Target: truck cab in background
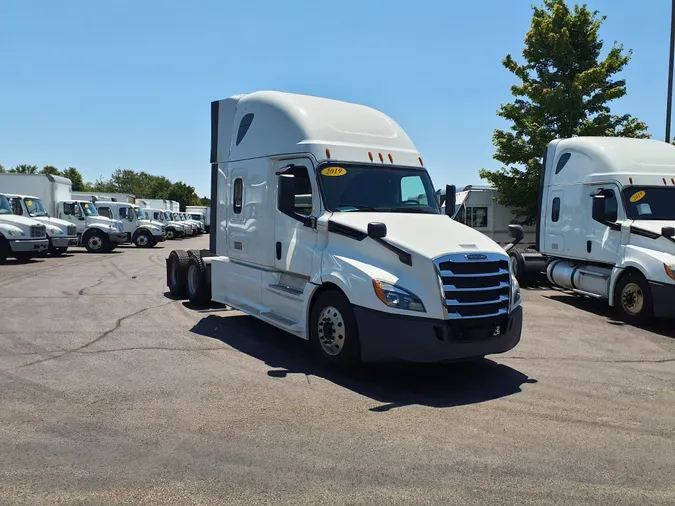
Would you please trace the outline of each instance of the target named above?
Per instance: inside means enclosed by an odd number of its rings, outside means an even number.
[[[308,341],[320,358],[333,364],[400,361],[435,362],[472,359],[508,351],[519,343],[522,325],[522,301],[518,283],[510,271],[508,254],[490,238],[441,214],[430,177],[418,151],[404,130],[384,113],[365,106],[311,96],[267,91],[232,97],[212,103],[211,174],[211,201],[215,209],[209,251],[188,253],[181,250],[172,251],[167,262],[167,284],[174,295],[186,294],[194,304],[212,300],[231,306]]]
[[[198,226],[191,221],[192,220],[187,220],[184,214],[179,212],[173,212],[172,214],[173,220],[181,224],[185,227],[185,231],[187,236],[193,236],[197,235],[198,231]]]
[[[675,146],[657,140],[607,137],[577,137],[566,139],[557,139],[548,144],[544,156],[537,228],[537,250],[548,259],[547,276],[551,283],[581,296],[605,300],[629,323],[642,324],[654,318],[675,318],[675,190]]]
[[[166,210],[150,208],[143,208],[145,213],[149,216],[151,220],[164,224],[166,239],[169,240],[185,237],[186,233],[186,226],[180,222],[174,221],[172,213]]]
[[[131,242],[140,248],[154,247],[158,243],[166,240],[164,225],[160,222],[151,220],[144,210],[138,206],[123,202],[117,202],[106,200],[97,200],[95,204],[100,213],[121,222],[122,226],[122,230],[125,235],[126,242]]]
[[[15,215],[9,202],[5,195],[0,194],[0,263],[4,263],[10,256],[21,262],[26,262],[47,250],[48,246],[48,241],[46,233],[46,226],[31,218]]]
[[[211,210],[210,206],[186,206],[186,211],[190,216],[191,218],[201,222],[203,226],[205,233],[210,233],[211,219]]]

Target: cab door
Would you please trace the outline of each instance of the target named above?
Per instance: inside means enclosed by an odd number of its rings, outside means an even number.
[[[274,236],[269,238],[268,247],[274,252],[274,270],[263,274],[263,304],[277,317],[283,317],[289,328],[303,323],[305,311],[304,302],[308,283],[314,271],[320,268],[320,254],[316,251],[318,236],[316,228],[312,224],[320,212],[320,199],[313,163],[307,158],[279,161],[275,168],[273,181],[274,217]],[[277,209],[279,178],[281,174],[292,174],[295,178],[295,208],[298,218],[287,215]]]
[[[619,223],[625,219],[624,209],[619,198],[620,194],[618,188],[615,184],[605,184],[596,186],[584,187],[588,195],[587,199],[586,210],[590,218],[587,222],[588,226],[586,238],[586,258],[593,261],[613,265],[617,263],[618,253],[621,242],[621,228]]]

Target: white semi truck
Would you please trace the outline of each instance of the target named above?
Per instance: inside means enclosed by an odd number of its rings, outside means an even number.
[[[48,241],[46,233],[46,226],[31,218],[15,215],[8,200],[4,195],[0,193],[0,263],[4,263],[11,256],[21,262],[27,261],[47,250],[48,246]]]
[[[15,195],[29,196],[40,201],[47,214],[76,227],[77,244],[85,246],[89,252],[106,252],[111,251],[125,240],[121,229],[120,224],[99,215],[95,207],[85,200],[79,200],[72,195],[72,183],[69,179],[58,176],[39,174],[25,174],[3,173],[0,177],[0,191]]]
[[[509,255],[490,238],[440,213],[432,182],[415,145],[401,127],[386,115],[369,107],[322,98],[277,92],[257,92],[212,102],[212,200],[215,213],[208,252],[173,250],[167,260],[167,283],[172,294],[188,296],[193,303],[222,302],[309,341],[321,358],[334,364],[381,361],[439,362],[470,359],[508,351],[519,343],[523,317],[520,287],[509,269]],[[522,239],[522,227],[511,226],[516,241]],[[448,199],[453,210],[454,193],[449,188]]]
[[[48,247],[47,252],[53,256],[58,256],[64,254],[70,246],[76,246],[78,242],[77,227],[67,221],[52,217],[48,213],[41,199],[32,195],[9,194],[5,194],[12,208],[13,214],[31,218],[45,225],[48,242]]]
[[[191,219],[198,221],[202,223],[202,227],[205,233],[209,233],[211,224],[211,211],[210,206],[186,206],[186,212]]]
[[[675,318],[675,187],[675,146],[657,140],[607,137],[576,137],[550,141],[544,154],[538,209],[536,244],[539,258],[525,258],[520,268],[528,270],[533,262],[537,271],[544,258],[546,274],[551,283],[581,296],[607,301],[628,323],[643,324],[655,318]]]

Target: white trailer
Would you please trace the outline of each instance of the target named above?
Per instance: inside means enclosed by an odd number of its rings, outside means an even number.
[[[46,233],[46,226],[31,218],[14,215],[10,204],[6,197],[0,193],[0,263],[4,263],[11,256],[22,262],[27,261],[47,250],[48,246],[48,241]]]
[[[616,309],[624,320],[634,324],[643,324],[654,318],[675,318],[675,166],[675,146],[657,140],[605,137],[578,137],[551,141],[544,152],[537,229],[536,248],[547,261],[547,277],[552,284],[567,289],[580,296],[603,300]]]
[[[92,197],[94,197],[98,200],[118,202],[134,204],[136,199],[134,195],[130,194],[110,192],[72,192],[73,198],[91,201]]]
[[[164,210],[169,210],[170,212],[172,206],[171,201],[164,199],[135,198],[135,204],[143,208],[148,208]]]
[[[469,359],[511,350],[520,340],[522,320],[520,287],[509,269],[509,255],[490,238],[441,214],[432,182],[415,145],[397,123],[383,113],[364,106],[316,97],[276,92],[257,92],[212,102],[212,204],[217,208],[208,252],[171,251],[167,263],[167,285],[176,296],[185,295],[195,304],[217,300],[309,341],[321,358],[334,364],[381,361],[438,362]],[[522,239],[522,227],[512,226],[516,240]]]
[[[118,245],[123,242],[124,237],[119,224],[99,215],[95,207],[90,202],[73,197],[71,189],[73,185],[69,179],[58,176],[42,174],[25,174],[3,173],[0,177],[0,191],[20,197],[24,200],[28,199],[32,201],[30,206],[24,207],[30,214],[30,209],[40,209],[40,214],[44,211],[47,216],[40,217],[51,221],[50,217],[54,217],[58,220],[53,222],[55,226],[64,227],[69,238],[72,231],[69,225],[75,227],[77,240],[77,244],[83,245],[91,252],[104,252],[111,251]],[[67,225],[58,225],[63,221]]]
[[[203,229],[206,233],[210,233],[211,217],[211,210],[210,206],[186,206],[186,211],[190,218],[201,223]]]

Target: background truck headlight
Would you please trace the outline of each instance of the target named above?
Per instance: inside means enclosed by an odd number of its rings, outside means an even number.
[[[664,264],[664,266],[666,273],[671,279],[675,280],[675,265],[670,265]]]
[[[426,312],[425,308],[419,297],[408,291],[400,287],[383,281],[373,280],[373,288],[378,298],[386,305],[393,308],[414,311]]]

